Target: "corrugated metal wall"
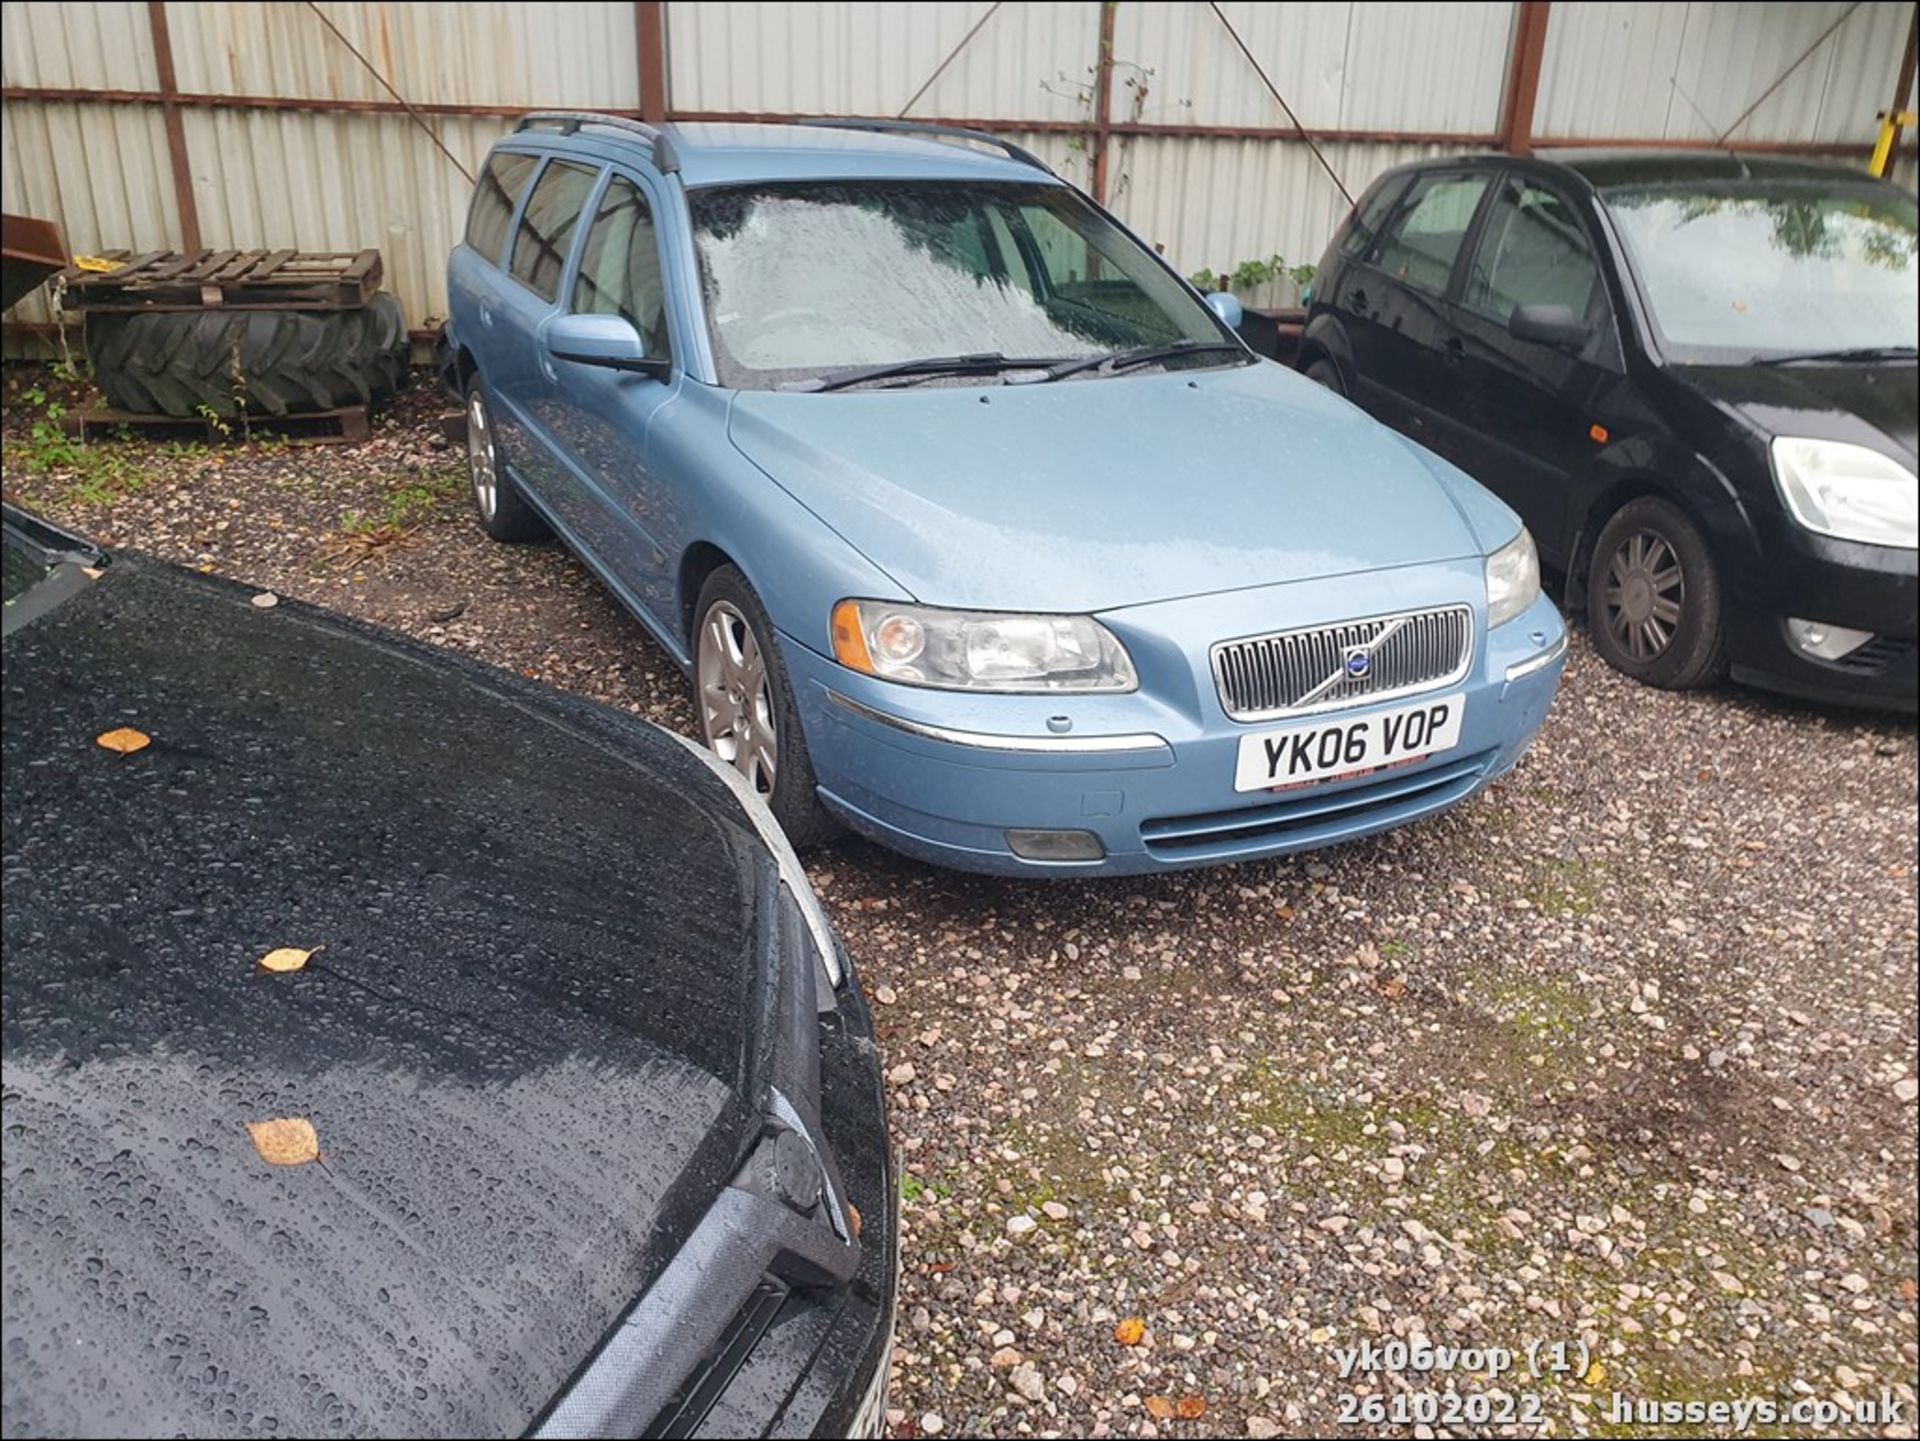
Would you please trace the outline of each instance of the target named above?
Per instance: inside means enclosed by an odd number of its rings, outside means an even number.
[[[1843,23],[1809,60],[1793,71],[1735,132],[1736,141],[1855,141],[1869,150],[1877,133],[1876,115],[1890,101],[1912,13],[1910,5],[1867,4],[1852,10],[1844,0],[1780,4],[1757,0],[1646,4],[1627,0],[1584,0],[1552,7],[1535,129],[1544,144],[1547,137],[1629,135],[1658,139],[1711,141],[1726,129],[1837,20]]]
[[[668,99],[675,114],[897,113],[925,85],[912,114],[989,122],[1086,186],[1102,15],[1098,0],[990,4],[985,0],[762,0],[728,4],[673,0],[665,6]],[[1844,22],[1741,126],[1739,139],[1853,144],[1864,158],[1893,85],[1912,10],[1894,0],[1777,4],[1706,0],[1558,0],[1551,6],[1533,131],[1538,138],[1709,139],[1733,121],[1837,19]],[[387,92],[348,43],[415,105],[637,109],[641,103],[637,7],[622,0],[567,5],[328,0],[321,7],[346,39],[333,36],[308,4],[172,2],[165,7],[180,92],[391,105]],[[1279,254],[1290,263],[1315,261],[1347,203],[1303,143],[1276,135],[1287,118],[1208,4],[1125,0],[1114,10],[1109,203],[1188,272]],[[180,110],[202,240],[217,247],[383,248],[389,279],[417,327],[445,313],[443,264],[465,213],[467,182],[404,115],[186,104]],[[1221,8],[1305,126],[1340,134],[1322,150],[1355,195],[1381,170],[1409,159],[1489,145],[1500,126],[1519,8],[1508,0],[1415,5],[1366,0],[1273,4],[1236,0]],[[162,110],[157,105],[79,103],[66,98],[7,100],[0,163],[5,209],[56,218],[73,250],[176,247],[182,238]],[[146,5],[115,0],[43,5],[6,0],[2,70],[7,87],[155,92],[161,84]],[[497,116],[430,114],[427,123],[470,169],[509,122]],[[1294,293],[1283,283],[1250,298],[1284,304]],[[36,298],[8,318],[45,318]]]

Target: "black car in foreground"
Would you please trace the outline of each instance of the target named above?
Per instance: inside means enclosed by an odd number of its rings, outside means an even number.
[[[1918,315],[1915,196],[1837,166],[1727,154],[1585,152],[1527,159],[1486,155],[1422,162],[1382,175],[1336,235],[1316,274],[1299,362],[1307,372],[1470,472],[1523,514],[1545,564],[1567,577],[1569,601],[1584,603],[1594,644],[1617,669],[1658,686],[1687,687],[1733,677],[1791,693],[1913,711],[1916,701],[1916,319]]]
[[[7,507],[4,556],[4,1361],[0,1421],[6,1435],[843,1435],[881,1427],[897,1277],[894,1193],[876,1048],[849,962],[766,809],[691,745],[616,712],[314,609],[128,554],[109,556]]]

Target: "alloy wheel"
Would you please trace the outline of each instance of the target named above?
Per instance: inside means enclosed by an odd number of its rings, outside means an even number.
[[[1678,555],[1665,537],[1652,530],[1637,530],[1625,537],[1609,558],[1606,582],[1601,595],[1606,625],[1617,643],[1634,662],[1647,663],[1662,655],[1671,644],[1685,604],[1685,579]]]
[[[497,474],[495,448],[484,398],[476,391],[469,397],[467,411],[467,443],[470,478],[477,505],[483,518],[490,522],[494,519],[497,496]]]
[[[696,658],[697,686],[704,739],[717,757],[737,770],[759,794],[768,795],[773,791],[778,761],[778,743],[770,674],[758,639],[744,615],[730,601],[716,600],[701,622]]]

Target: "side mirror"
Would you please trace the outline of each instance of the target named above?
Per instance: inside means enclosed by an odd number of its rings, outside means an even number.
[[[1577,318],[1568,306],[1555,304],[1533,304],[1516,307],[1509,317],[1508,331],[1514,338],[1576,351],[1584,347],[1591,335],[1591,327]]]
[[[1221,291],[1207,292],[1204,297],[1205,303],[1228,328],[1237,332],[1244,318],[1244,310],[1240,301],[1230,293]]]
[[[619,316],[596,314],[574,314],[554,318],[545,328],[544,342],[549,354],[576,363],[626,371],[663,375],[668,365],[664,359],[649,357],[641,335],[632,323]]]

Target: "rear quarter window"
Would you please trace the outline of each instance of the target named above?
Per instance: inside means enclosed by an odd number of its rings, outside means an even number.
[[[513,213],[538,161],[537,156],[497,152],[488,161],[477,184],[468,217],[465,238],[468,245],[496,264],[500,259]]]
[[[1489,181],[1485,175],[1440,174],[1423,176],[1415,182],[1396,221],[1375,250],[1374,263],[1394,278],[1433,292],[1446,291],[1456,258]]]
[[[1357,206],[1340,244],[1340,254],[1351,257],[1360,257],[1370,250],[1381,227],[1408,181],[1408,177],[1403,175],[1384,179],[1376,184]]]
[[[600,170],[554,160],[542,174],[526,204],[512,247],[510,273],[547,302],[555,299],[583,208],[599,176]]]

